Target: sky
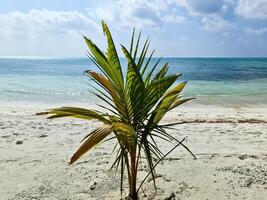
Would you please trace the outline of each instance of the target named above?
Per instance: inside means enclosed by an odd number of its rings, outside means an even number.
[[[81,36],[85,35],[96,43],[104,51],[106,44],[101,28],[101,19],[105,20],[111,31],[120,56],[123,56],[119,45],[129,46],[130,38],[134,26],[138,31],[142,30],[142,41],[149,37],[151,44],[151,50],[156,49],[155,55],[166,57],[267,57],[267,0],[100,0],[4,0],[0,0],[0,56],[77,57],[85,56],[87,49]]]

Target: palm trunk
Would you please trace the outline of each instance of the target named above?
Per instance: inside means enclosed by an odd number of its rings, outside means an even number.
[[[131,173],[130,188],[130,192],[129,197],[133,200],[138,200],[138,196],[136,188],[137,177],[136,156],[136,151],[135,151],[130,155],[131,157]]]

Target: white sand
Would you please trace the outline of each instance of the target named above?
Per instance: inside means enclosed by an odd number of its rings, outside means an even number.
[[[140,193],[140,199],[166,199],[215,200],[236,199],[263,200],[267,198],[267,111],[266,107],[242,108],[235,108],[212,107],[191,105],[191,107],[182,107],[166,117],[164,122],[174,122],[178,120],[198,120],[198,123],[178,125],[179,131],[170,131],[178,140],[188,136],[185,144],[195,153],[198,159],[195,160],[180,146],[168,156],[173,159],[166,159],[158,166],[157,191],[153,189],[152,181],[145,183],[143,189]],[[29,105],[13,105],[9,104],[0,106],[0,200],[36,199],[40,200],[75,199],[120,199],[118,174],[108,171],[115,156],[111,152],[114,142],[108,142],[98,147],[86,155],[72,166],[68,166],[68,161],[80,144],[81,139],[94,128],[97,127],[98,123],[66,118],[62,119],[48,120],[41,116],[34,116],[35,112],[44,110],[51,107],[50,105],[34,105],[32,109]],[[145,161],[140,166],[140,180],[146,173]],[[165,152],[172,148],[171,144],[161,143],[160,145]],[[124,196],[129,191],[126,187]]]

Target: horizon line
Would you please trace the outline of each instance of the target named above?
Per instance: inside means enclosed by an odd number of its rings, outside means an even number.
[[[178,57],[170,56],[156,56],[152,58],[156,58],[169,59],[175,58],[180,59],[204,59],[211,58],[209,59],[216,58],[267,58],[267,56],[209,56],[211,57],[205,56],[191,56],[193,57],[187,56],[180,56],[182,57],[176,56]],[[89,58],[86,56],[0,56],[0,59],[13,59],[11,58],[16,59],[80,59]],[[125,59],[125,57],[121,57],[119,56],[120,59]],[[146,57],[144,58],[148,58],[150,57]]]

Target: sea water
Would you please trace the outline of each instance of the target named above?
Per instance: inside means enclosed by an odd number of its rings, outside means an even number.
[[[239,106],[243,105],[250,106],[257,105],[259,106],[267,104],[267,58],[163,58],[159,66],[162,66],[165,62],[169,62],[169,73],[182,73],[183,75],[178,81],[188,81],[187,86],[183,93],[183,97],[194,97],[198,99],[195,102],[208,105],[213,104],[229,106]],[[90,87],[90,79],[82,74],[86,70],[97,70],[96,66],[91,62],[89,58],[0,58],[0,102],[36,102],[51,103],[80,102],[95,103],[99,101],[90,91],[94,90]],[[127,63],[125,59],[121,59],[124,73],[127,67]],[[156,62],[157,59],[153,59],[152,64]]]

